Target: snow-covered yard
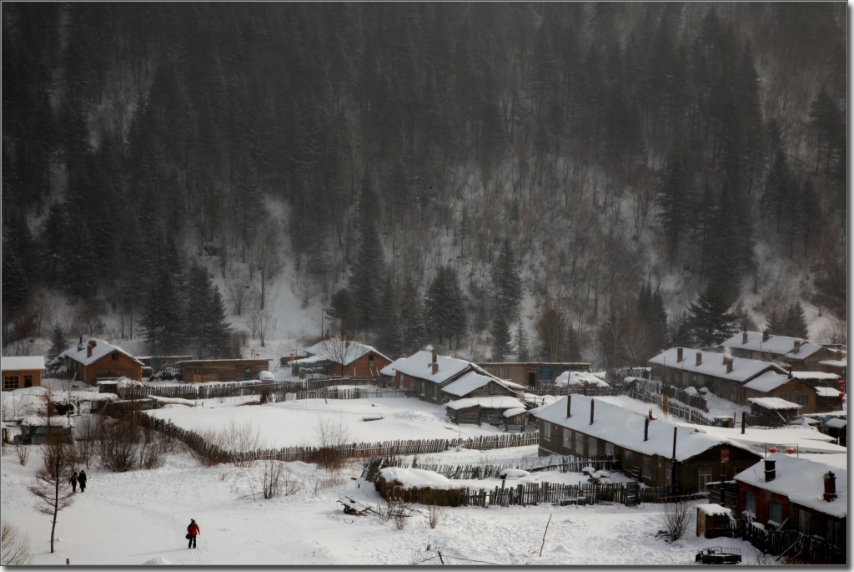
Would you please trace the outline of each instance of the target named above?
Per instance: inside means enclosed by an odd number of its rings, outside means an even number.
[[[42,462],[35,452],[26,466],[21,466],[13,450],[6,446],[2,459],[2,517],[29,535],[36,565],[108,565],[383,565],[438,564],[439,551],[446,564],[537,565],[690,565],[700,546],[724,545],[741,548],[746,565],[759,562],[758,552],[741,540],[696,538],[692,522],[687,537],[670,545],[654,535],[664,526],[661,505],[648,504],[628,508],[621,505],[445,508],[444,517],[434,530],[429,527],[426,507],[420,505],[402,529],[375,516],[346,516],[337,500],[345,495],[377,508],[384,503],[372,485],[360,479],[362,462],[354,462],[335,476],[306,463],[287,463],[288,479],[299,489],[295,494],[265,500],[260,496],[263,462],[249,469],[223,465],[206,468],[184,451],[168,455],[165,466],[157,470],[114,473],[91,466],[86,494],[78,492],[76,502],[58,515],[56,553],[49,553],[50,520],[33,509],[33,497],[26,489]],[[331,401],[315,400],[243,407],[227,401],[211,400],[202,407],[170,406],[155,413],[173,418],[180,426],[203,429],[251,420],[269,441],[283,445],[312,442],[317,418],[324,414],[347,420],[353,440],[363,441],[446,436],[492,431],[492,427],[455,426],[445,421],[443,408],[408,399]],[[536,446],[484,451],[460,449],[419,457],[419,464],[484,464],[511,463],[526,466],[536,459]],[[187,550],[184,534],[191,517],[202,527],[197,550]],[[583,481],[583,474],[536,473],[536,479],[568,483]],[[459,481],[462,486],[495,487],[499,480]],[[385,419],[366,423],[360,419],[379,414]]]

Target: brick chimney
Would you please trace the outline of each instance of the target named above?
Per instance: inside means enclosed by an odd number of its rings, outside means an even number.
[[[696,365],[699,366],[702,364],[702,353],[698,351],[696,354]]]
[[[731,373],[733,369],[733,361],[734,361],[732,357],[731,357],[726,360],[726,373]]]
[[[434,374],[438,373],[439,369],[436,352],[434,349],[432,352],[432,374]]]
[[[566,416],[567,418],[571,417],[571,399],[572,395],[570,394],[568,395],[567,396],[567,405]]]
[[[590,401],[590,424],[591,426],[594,422],[594,406],[595,402],[592,398]]]
[[[681,362],[683,359],[683,348],[679,347],[678,349],[677,347],[677,362]]]
[[[840,361],[844,360],[845,358],[845,356],[843,352],[839,350],[836,350],[835,355],[835,360]]]
[[[91,357],[92,355],[92,350],[96,345],[96,341],[91,339],[88,343],[87,348],[87,358]]]
[[[824,500],[829,502],[834,500],[837,498],[836,487],[836,478],[833,472],[829,472],[824,475],[824,494],[823,496]]]
[[[764,460],[765,466],[765,482],[769,482],[774,480],[776,476],[776,460],[767,458]]]
[[[797,354],[800,350],[801,342],[800,340],[795,340],[794,343],[793,353]]]
[[[764,342],[768,341],[768,340],[770,336],[769,332],[767,329],[763,331],[763,335],[762,340]]]
[[[748,340],[748,332],[746,331],[745,330],[742,334],[742,344],[746,344]]]

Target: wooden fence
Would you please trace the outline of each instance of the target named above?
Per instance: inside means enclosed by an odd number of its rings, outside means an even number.
[[[776,531],[758,527],[745,518],[731,519],[728,530],[723,531],[729,536],[741,538],[749,542],[764,553],[776,556],[779,561],[789,563],[827,564],[832,565],[847,564],[847,556],[845,548],[828,543],[825,539],[817,536],[808,535],[792,530],[784,530]]]
[[[674,402],[673,400],[668,400],[667,413],[676,417],[695,424],[709,426],[713,425],[714,420],[691,408]],[[641,388],[635,386],[629,388],[626,393],[629,397],[657,405],[663,409],[663,393],[647,393]]]
[[[525,393],[541,396],[546,395],[560,396],[581,394],[587,396],[614,396],[624,394],[624,389],[619,387],[611,387],[607,388],[595,387],[591,387],[587,388],[574,386],[538,385],[540,386],[529,386],[525,387]]]
[[[595,504],[604,502],[625,504],[632,506],[640,502],[661,502],[672,497],[676,491],[671,487],[640,487],[635,483],[587,483],[575,485],[543,482],[513,485],[508,481],[502,481],[501,485],[491,489],[467,488],[446,491],[449,498],[444,499],[442,495],[444,491],[428,488],[405,489],[398,486],[379,486],[380,493],[388,500],[396,500],[413,503],[431,504],[451,506],[475,506],[486,508],[493,506],[507,507],[517,505],[522,506],[549,503],[558,506]]]
[[[336,379],[310,380],[303,382],[271,382],[267,383],[251,382],[224,382],[220,384],[184,384],[176,386],[130,386],[118,388],[118,396],[123,399],[138,399],[156,396],[162,397],[194,399],[229,397],[248,395],[262,395],[275,396],[276,400],[295,399],[321,398],[334,399],[352,399],[376,396],[363,386],[370,386],[378,391],[382,391],[384,396],[405,397],[411,393],[382,388],[381,382],[374,378],[334,378]],[[358,386],[339,389],[328,389],[333,386]]]
[[[416,458],[411,460],[397,457],[383,458],[372,458],[365,466],[362,476],[368,480],[373,480],[379,468],[393,467],[400,468],[414,468],[431,471],[442,475],[450,480],[469,479],[498,478],[501,472],[507,469],[518,469],[530,472],[559,471],[563,473],[570,472],[580,473],[585,467],[591,467],[597,470],[612,470],[615,460],[611,458],[579,458],[572,456],[565,456],[557,459],[553,457],[538,458],[532,463],[520,464],[516,463],[494,464],[471,464],[467,465],[431,464],[420,463]]]

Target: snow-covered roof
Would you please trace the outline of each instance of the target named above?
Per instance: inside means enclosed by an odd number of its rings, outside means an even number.
[[[396,481],[402,484],[404,489],[428,487],[438,489],[454,489],[463,488],[459,483],[455,483],[446,477],[433,471],[414,468],[402,468],[388,467],[380,470],[380,475],[385,481],[390,482]]]
[[[816,394],[821,397],[838,397],[843,393],[838,389],[830,387],[815,387]]]
[[[497,382],[494,378],[482,375],[474,371],[470,371],[441,389],[447,393],[460,397],[467,395],[473,391],[485,386],[491,382]]]
[[[506,417],[512,417],[526,412],[526,409],[523,407],[519,407],[517,408],[505,410],[503,414]]]
[[[847,516],[847,454],[827,455],[795,456],[782,453],[774,453],[766,458],[775,460],[775,479],[766,482],[764,460],[735,475],[735,480],[779,494],[785,495],[793,502],[805,507],[839,518]],[[831,471],[836,477],[836,486],[837,498],[832,501],[825,501],[823,497],[824,489],[824,475]]]
[[[402,357],[395,360],[380,370],[380,374],[388,376],[394,376],[398,365],[407,359],[406,357]]]
[[[749,402],[763,409],[776,410],[788,410],[799,409],[801,406],[795,403],[776,397],[761,397],[757,398],[748,398]]]
[[[510,396],[486,396],[480,397],[465,398],[446,403],[446,408],[457,410],[475,406],[488,409],[502,409],[502,410],[519,408],[521,404],[519,400]]]
[[[768,371],[744,384],[744,388],[751,389],[765,393],[773,390],[785,384],[791,380],[788,375],[782,374],[772,371]]]
[[[820,381],[836,381],[840,379],[839,375],[834,373],[814,371],[792,371],[792,377],[803,380]]]
[[[45,361],[43,356],[2,356],[2,371],[10,371],[45,370]]]
[[[411,377],[430,381],[439,384],[452,379],[467,370],[474,368],[474,364],[463,360],[437,354],[438,371],[433,375],[432,370],[432,352],[423,350],[408,357],[396,367],[396,371]]]
[[[306,349],[306,353],[346,366],[349,365],[368,353],[374,353],[384,358],[390,362],[391,360],[371,346],[352,341],[347,342],[336,338],[332,338],[322,341]]]
[[[49,420],[46,417],[34,415],[29,415],[21,418],[19,425],[23,426],[38,427],[44,427],[48,426],[61,427],[65,428],[74,426],[73,419],[65,416],[51,416]]]
[[[725,516],[731,516],[732,512],[730,508],[725,507],[716,503],[707,503],[703,504],[698,504],[696,507],[698,511],[706,515],[712,516],[716,516],[720,515]]]
[[[536,417],[563,427],[573,429],[630,450],[647,455],[656,455],[668,458],[672,458],[674,428],[676,428],[676,461],[682,461],[691,458],[720,444],[729,444],[742,449],[751,450],[750,448],[730,440],[707,433],[692,425],[661,418],[649,422],[648,431],[648,440],[644,441],[644,415],[600,398],[572,395],[572,417],[566,418],[567,398],[562,399],[534,413]],[[590,403],[595,401],[594,412],[594,423],[590,424]]]
[[[819,364],[838,368],[847,367],[847,359],[837,360],[824,360],[819,362]]]
[[[555,385],[560,386],[565,386],[582,385],[594,387],[601,387],[606,388],[610,387],[608,383],[592,373],[583,371],[564,371],[554,381]]]
[[[737,358],[718,353],[684,348],[682,362],[677,361],[679,348],[671,348],[650,359],[650,363],[683,370],[689,372],[742,383],[746,382],[769,370],[784,373],[783,369],[778,366],[762,361],[744,358]],[[727,366],[724,362],[724,358],[732,359],[732,371],[727,374]],[[696,365],[696,356],[698,352],[701,357],[701,365]]]
[[[56,359],[67,357],[85,366],[91,365],[106,356],[116,351],[126,356],[136,363],[143,365],[141,361],[121,348],[100,339],[92,338],[80,346],[83,348],[79,350],[77,344],[58,355]],[[96,344],[92,346],[91,356],[88,355],[88,345],[94,342]]]
[[[739,332],[722,343],[723,347],[735,348],[758,352],[769,353],[793,359],[805,359],[824,347],[801,338],[775,335],[769,335],[767,340],[763,341],[763,332],[746,331],[746,343],[742,343],[744,339],[744,332]],[[800,344],[797,353],[795,351],[796,341]]]

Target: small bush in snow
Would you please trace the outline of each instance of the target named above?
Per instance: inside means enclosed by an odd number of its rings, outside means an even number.
[[[16,527],[3,519],[2,524],[2,533],[0,536],[0,544],[2,547],[2,566],[11,566],[26,565],[31,562],[32,556],[30,547],[29,536],[23,533]]]
[[[669,543],[682,538],[687,531],[691,515],[687,501],[679,501],[663,503],[662,508],[664,514],[665,530],[669,538]]]
[[[440,506],[431,504],[427,506],[428,512],[428,523],[431,529],[435,529],[439,522],[443,519],[444,515],[444,508]]]
[[[30,451],[30,447],[21,443],[20,441],[15,441],[15,451],[17,455],[19,461],[22,466],[26,466],[29,459]]]

